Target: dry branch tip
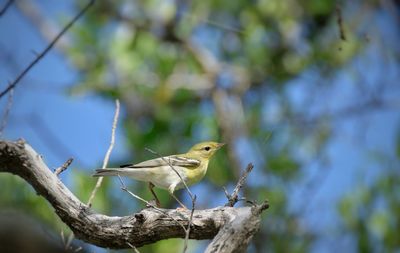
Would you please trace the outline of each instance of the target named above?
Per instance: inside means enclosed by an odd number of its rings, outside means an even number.
[[[251,172],[253,168],[254,167],[252,163],[249,163],[246,168],[245,170],[242,174],[236,186],[231,194],[228,193],[225,187],[223,188],[226,196],[229,202],[224,205],[227,206],[233,207],[237,202],[241,200],[245,200],[245,198],[239,198],[239,192],[243,186],[248,175]]]
[[[61,166],[57,168],[54,172],[54,174],[58,176],[60,174],[68,168],[72,163],[74,159],[72,157],[70,158]]]

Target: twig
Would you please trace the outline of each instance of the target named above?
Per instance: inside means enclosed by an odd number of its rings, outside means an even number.
[[[58,176],[61,173],[67,169],[73,161],[73,158],[69,158],[63,165],[57,168],[54,172],[54,174]]]
[[[65,245],[65,250],[68,250],[71,246],[71,244],[74,238],[74,234],[72,231],[71,234],[69,236]]]
[[[337,22],[339,29],[340,36],[341,40],[346,41],[346,38],[343,25],[343,20],[341,8],[338,4],[336,7],[337,21]]]
[[[173,220],[179,225],[180,225],[185,232],[186,234],[187,229],[177,220],[166,212],[159,208],[155,206],[151,203],[149,202],[137,195],[128,190],[121,177],[119,176],[121,175],[117,175],[119,180],[121,184],[121,190],[125,191],[126,192],[135,198],[143,202],[148,206],[171,218]]]
[[[62,242],[64,246],[65,247],[66,247],[66,243],[65,239],[64,232],[65,231],[61,230],[60,234],[62,241]]]
[[[192,223],[193,219],[194,210],[195,210],[196,195],[194,195],[194,199],[192,201],[192,207],[189,220],[188,226],[186,230],[185,231],[185,238],[184,242],[183,253],[185,253],[187,249],[188,245],[188,241],[190,233]]]
[[[131,243],[127,242],[127,245],[133,249],[135,253],[140,253],[138,249],[133,245]]]
[[[9,0],[8,2],[4,4],[3,8],[1,8],[0,12],[0,16],[4,15],[7,10],[11,5],[14,1],[13,0]]]
[[[128,190],[125,184],[119,174],[117,176],[121,184],[121,190],[125,191],[126,192],[132,196],[138,199],[139,200],[143,201],[146,205],[153,208],[158,209],[162,211],[162,210],[155,206],[151,203],[137,195]]]
[[[7,103],[3,116],[1,123],[0,130],[0,139],[6,126],[8,117],[10,112],[13,101],[13,97],[14,91],[15,90],[11,89],[9,94]]]
[[[9,84],[7,88],[0,93],[0,99],[18,84],[21,79],[28,73],[30,69],[40,61],[52,48],[56,43],[72,26],[90,7],[94,4],[95,0],[90,0],[88,4],[82,8],[80,12],[72,19],[48,45],[41,53],[39,53],[35,59],[18,75],[14,81]]]
[[[49,42],[55,37],[60,29],[58,24],[51,21],[49,17],[47,17],[42,9],[38,7],[39,4],[32,1],[16,1],[15,3],[17,8],[24,16],[26,18],[32,23],[37,30],[39,35],[42,36],[43,40]],[[54,47],[60,53],[64,54],[65,58],[68,58],[66,54],[71,46],[70,39],[65,35],[60,39]]]
[[[229,194],[225,189],[225,194],[228,199],[228,203],[225,204],[225,206],[228,206],[233,207],[239,200],[239,199],[238,195],[240,190],[243,186],[248,175],[252,170],[254,166],[253,165],[252,163],[249,163],[246,168],[244,172],[242,174],[235,188],[234,189],[232,194]]]
[[[109,160],[109,158],[115,143],[115,133],[117,125],[119,115],[120,107],[120,103],[118,99],[117,98],[115,102],[116,106],[115,113],[112,126],[111,137],[110,145],[107,151],[103,161],[103,164],[102,169],[106,168]],[[97,191],[101,185],[103,180],[103,177],[99,177],[95,186],[95,187],[92,192],[87,203],[87,204],[90,208],[93,199]]]
[[[74,252],[78,252],[82,250],[83,248],[81,246],[77,247],[74,251]]]

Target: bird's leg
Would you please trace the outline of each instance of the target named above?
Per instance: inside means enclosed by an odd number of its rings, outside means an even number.
[[[188,210],[188,208],[177,198],[174,194],[170,192],[170,194],[181,206],[184,210]]]
[[[155,199],[156,205],[157,207],[161,207],[161,206],[160,202],[153,189],[155,185],[151,182],[150,181],[148,185],[150,192],[151,190],[151,192]]]
[[[184,210],[188,210],[188,208],[174,195],[174,191],[177,185],[178,184],[171,184],[168,189],[169,194],[179,203]],[[181,208],[176,208],[179,209]]]

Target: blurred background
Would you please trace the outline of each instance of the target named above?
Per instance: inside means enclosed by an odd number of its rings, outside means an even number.
[[[121,101],[121,113],[118,124],[115,147],[111,155],[110,167],[155,158],[145,147],[164,155],[184,152],[194,144],[206,139],[228,143],[211,162],[205,180],[190,188],[197,196],[197,209],[213,208],[227,203],[222,186],[232,191],[242,170],[251,162],[255,166],[242,193],[247,199],[257,201],[269,200],[270,208],[263,213],[261,228],[247,252],[400,252],[400,240],[397,233],[400,226],[400,2],[396,0],[320,1],[316,0],[302,1],[285,0],[229,1],[134,0],[130,1],[97,1],[89,10],[38,64],[24,77],[13,91],[0,99],[1,138],[8,140],[23,138],[41,155],[52,170],[60,166],[71,156],[75,161],[60,178],[83,202],[87,201],[96,181],[90,175],[100,166],[109,145],[116,98]],[[0,9],[12,2],[0,15],[0,92],[36,57],[83,6],[86,1],[9,1],[1,0]],[[70,232],[43,198],[37,196],[28,184],[15,176],[1,173],[0,178],[0,216],[9,217],[11,213],[29,217],[49,241],[61,246]],[[93,208],[98,212],[109,215],[127,215],[140,210],[145,205],[121,191],[117,178],[106,178],[95,198]],[[182,239],[170,239],[140,248],[140,252],[180,252],[184,243]],[[152,199],[145,183],[125,179],[130,190],[147,199]],[[165,191],[156,189],[163,206],[173,208],[178,206]],[[188,252],[203,252],[209,241],[190,241]],[[91,252],[106,252],[99,248],[77,241],[74,247]],[[190,206],[190,200],[185,191],[179,191],[177,196]]]

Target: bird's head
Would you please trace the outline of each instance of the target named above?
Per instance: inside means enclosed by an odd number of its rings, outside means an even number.
[[[213,156],[218,149],[219,149],[226,144],[223,143],[219,143],[210,141],[206,142],[199,143],[193,146],[188,152],[188,153],[197,155],[207,159]]]

